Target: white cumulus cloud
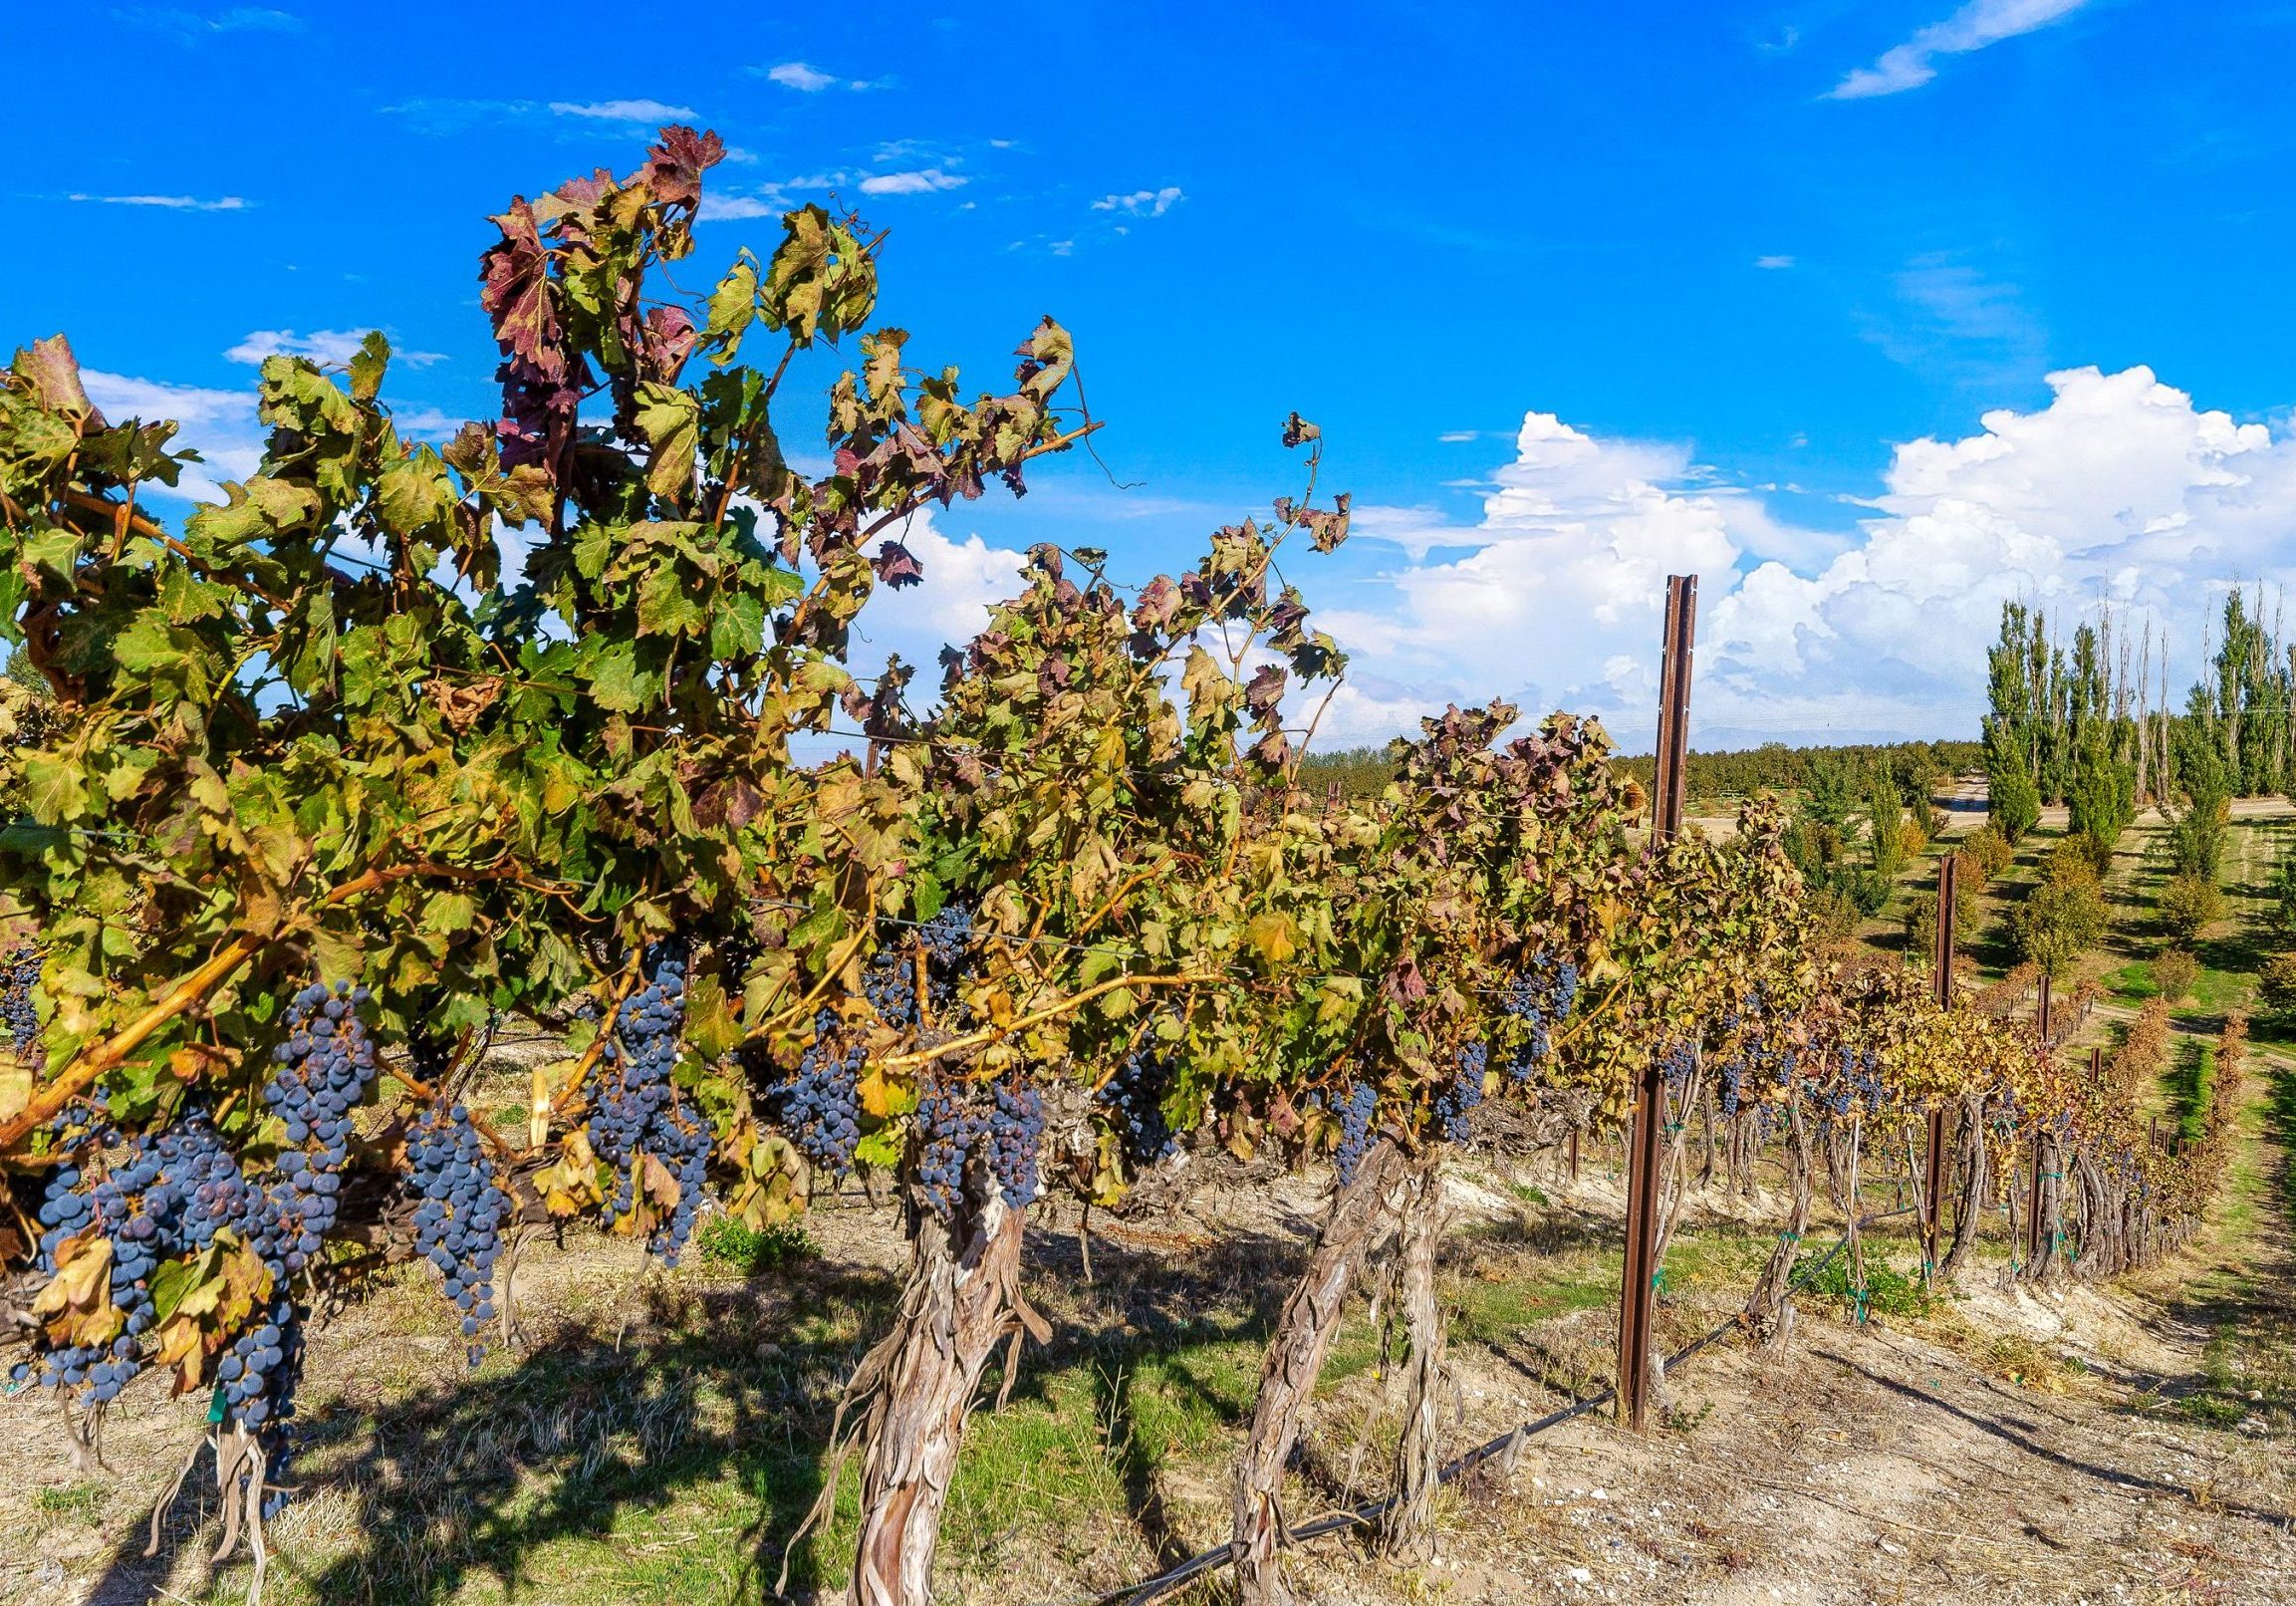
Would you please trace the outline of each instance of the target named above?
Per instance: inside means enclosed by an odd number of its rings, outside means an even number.
[[[992,605],[1018,594],[1026,556],[1020,552],[987,544],[977,533],[955,540],[938,528],[929,507],[916,514],[903,529],[887,538],[904,545],[923,568],[922,582],[901,589],[878,588],[856,627],[852,664],[857,672],[874,672],[892,653],[918,669],[916,702],[926,703],[938,678],[937,657],[944,646],[963,646],[985,626]]]
[[[2230,584],[2296,582],[2296,437],[2203,408],[2141,366],[2110,375],[2090,367],[2051,374],[2046,406],[1985,412],[1975,434],[1901,443],[1869,515],[1847,535],[1799,529],[1751,491],[1712,484],[1681,447],[1594,437],[1544,413],[1530,413],[1474,524],[1448,524],[1420,509],[1360,508],[1358,540],[1393,544],[1401,560],[1372,595],[1318,616],[1356,657],[1350,683],[1325,727],[1342,740],[1373,740],[1404,729],[1442,701],[1517,700],[1531,713],[1559,705],[1602,714],[1625,745],[1647,747],[1655,714],[1655,663],[1664,574],[1690,572],[1702,580],[1693,742],[1973,734],[1984,703],[1984,655],[2004,600],[2025,599],[2068,627],[2109,603],[2138,631],[2147,620],[2169,633],[2174,693],[2197,670],[2206,624]]]
[[[174,445],[196,449],[205,461],[184,471],[177,487],[149,486],[146,494],[198,500],[222,500],[221,479],[244,479],[255,471],[261,459],[264,431],[257,417],[254,394],[172,384],[85,368],[81,379],[90,399],[111,422],[174,420],[181,426]]]
[[[1155,190],[1144,189],[1127,194],[1111,194],[1092,203],[1092,209],[1098,211],[1116,211],[1136,216],[1160,217],[1185,197],[1179,186],[1165,186]]]
[[[1830,94],[1830,99],[1847,100],[1893,95],[1924,85],[1936,77],[1935,58],[1973,52],[2044,27],[2082,9],[2090,0],[1970,0],[1941,22],[1920,29],[1910,40],[1884,53],[1874,66],[1851,71]]]

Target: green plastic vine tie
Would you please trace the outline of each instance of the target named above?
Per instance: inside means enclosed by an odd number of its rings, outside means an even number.
[[[206,1420],[210,1426],[219,1426],[225,1421],[226,1407],[226,1396],[224,1387],[219,1383],[213,1390]]]

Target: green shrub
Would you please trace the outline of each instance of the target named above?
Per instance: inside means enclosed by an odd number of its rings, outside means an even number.
[[[1899,828],[1899,857],[1902,863],[1918,857],[1926,850],[1931,834],[1912,813],[1902,817]]]
[[[2198,975],[2199,965],[2197,958],[2189,950],[2173,949],[2157,956],[2150,964],[2151,977],[2159,993],[2172,1003],[2179,1002],[2190,996]]]
[[[1983,880],[1988,883],[2010,867],[2015,857],[2015,847],[1993,826],[1987,825],[1969,836],[1960,849],[1967,860],[1977,868]]]
[[[2062,843],[2059,851],[2077,853],[2087,859],[2100,881],[2111,873],[2114,857],[2114,842],[2087,832],[2074,832]]]
[[[2204,928],[2225,916],[2225,902],[2222,892],[2212,877],[2189,873],[2172,876],[2165,885],[2159,899],[2160,914],[2167,928],[2179,943],[2187,946],[2196,941]]]
[[[749,1275],[797,1261],[818,1257],[818,1247],[802,1226],[794,1223],[777,1223],[757,1230],[731,1214],[712,1213],[703,1223],[696,1237],[704,1254]]]
[[[2274,925],[2283,935],[2296,936],[2296,848],[2290,848],[2277,862],[2269,886],[2269,894],[2272,900],[2271,918]]]
[[[2061,844],[2048,862],[2048,878],[2011,917],[2012,936],[2020,957],[2040,966],[2052,976],[2063,975],[2075,959],[2101,941],[2109,918],[2092,860],[2084,851]]]
[[[2281,954],[2266,962],[2259,976],[2259,995],[2266,1008],[2283,1017],[2296,1015],[2296,954]]]

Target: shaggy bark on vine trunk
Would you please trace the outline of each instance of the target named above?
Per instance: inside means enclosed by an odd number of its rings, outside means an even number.
[[[2061,1275],[2064,1269],[2062,1215],[2062,1152],[2058,1145],[2044,1137],[2036,1136],[2037,1164],[2041,1170],[2037,1211],[2034,1223],[2035,1251],[2024,1270],[2024,1280],[2044,1284]]]
[[[1379,1540],[1383,1552],[1402,1559],[1424,1560],[1431,1552],[1432,1510],[1441,1463],[1441,1390],[1446,1337],[1444,1319],[1435,1291],[1436,1252],[1442,1228],[1443,1193],[1437,1152],[1430,1148],[1404,1181],[1398,1263],[1398,1301],[1409,1347],[1404,1415],[1397,1443],[1391,1481],[1392,1502],[1382,1519]]]
[[[2074,1157],[2081,1202],[2083,1232],[2071,1266],[2076,1276],[2087,1278],[2110,1276],[2119,1269],[2115,1245],[2117,1213],[2109,1189],[2092,1156],[2086,1147]]]
[[[1984,1099],[1981,1094],[1964,1098],[1961,1112],[1955,1221],[1950,1246],[1938,1270],[1948,1280],[1955,1277],[1971,1263],[1982,1221],[1983,1202],[1989,1186],[1989,1156],[1985,1140]]]
[[[862,1449],[859,1531],[853,1577],[845,1598],[854,1606],[927,1606],[932,1562],[965,1421],[972,1410],[983,1372],[1000,1345],[1011,1344],[1006,1383],[1023,1328],[1043,1342],[1050,1331],[1018,1294],[1023,1211],[1006,1206],[992,1182],[978,1175],[968,1179],[964,1211],[954,1227],[929,1210],[921,1210],[899,1308],[891,1329],[858,1366],[833,1424],[832,1445],[841,1444],[847,1415],[859,1408]],[[820,1502],[800,1534],[829,1513],[839,1480],[834,1464]]]
[[[1694,1052],[1679,1102],[1669,1097],[1660,1113],[1665,1141],[1662,1151],[1653,1264],[1661,1268],[1687,1190],[1687,1114],[1703,1093],[1702,1054]]]
[[[1230,1543],[1241,1606],[1281,1606],[1291,1598],[1281,1578],[1277,1550],[1285,1528],[1281,1505],[1281,1479],[1348,1296],[1370,1251],[1395,1227],[1407,1169],[1403,1154],[1384,1139],[1366,1155],[1348,1184],[1337,1192],[1309,1261],[1284,1306],[1263,1360],[1250,1434],[1236,1465],[1232,1488],[1233,1535]]]
[[[1782,1349],[1788,1342],[1792,1324],[1792,1281],[1802,1241],[1810,1223],[1814,1202],[1813,1147],[1810,1132],[1798,1103],[1790,1106],[1786,1163],[1792,1200],[1787,1222],[1747,1303],[1746,1314],[1752,1327],[1771,1348]]]

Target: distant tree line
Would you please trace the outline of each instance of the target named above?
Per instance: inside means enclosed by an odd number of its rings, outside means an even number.
[[[2170,823],[2170,847],[2177,874],[2214,879],[2231,797],[2287,792],[2296,774],[2291,715],[2296,706],[2296,645],[2283,636],[2277,607],[2266,625],[2260,589],[2254,603],[2237,587],[2225,597],[2219,637],[2179,715],[2169,705],[2165,637],[2156,678],[2152,632],[2134,641],[2110,611],[2075,630],[2069,651],[2051,635],[2046,617],[2015,602],[2004,606],[2000,637],[1988,654],[1989,710],[1982,724],[1992,824],[2013,843],[2030,831],[2044,804],[2067,804],[2071,831],[2109,850],[2144,801],[2159,803]]]

